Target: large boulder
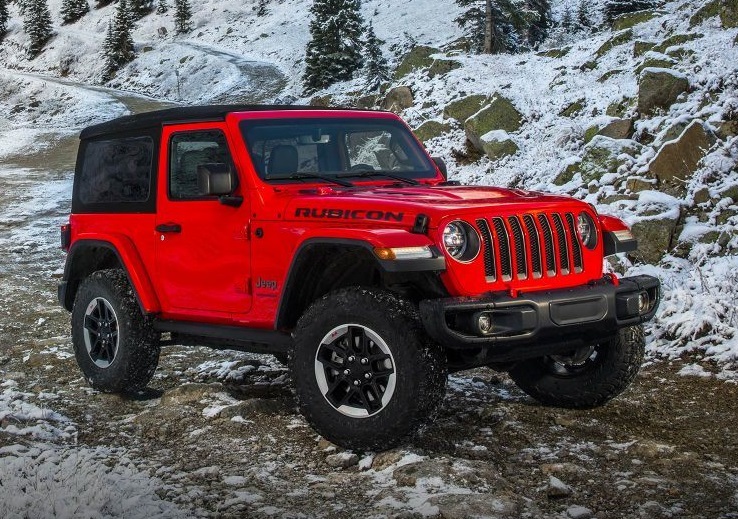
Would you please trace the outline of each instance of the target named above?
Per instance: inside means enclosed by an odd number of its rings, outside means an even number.
[[[382,101],[381,106],[382,109],[391,111],[396,113],[400,113],[405,109],[413,106],[414,102],[412,91],[406,86],[400,86],[389,90]]]
[[[622,45],[631,41],[633,37],[633,33],[632,29],[628,29],[617,33],[599,47],[595,54],[598,59],[615,47]]]
[[[566,117],[571,117],[576,114],[580,112],[584,109],[586,103],[586,99],[582,98],[567,105],[559,112],[559,116]]]
[[[712,0],[703,6],[698,10],[694,13],[690,19],[690,28],[700,24],[706,20],[713,17],[718,16],[720,12],[720,8],[721,0]]]
[[[506,156],[514,155],[520,149],[510,137],[506,131],[502,130],[494,130],[481,136],[478,142],[472,142],[477,149],[484,152],[491,160],[497,160]]]
[[[413,130],[414,133],[419,140],[424,143],[445,133],[451,130],[451,125],[431,120],[422,124],[417,128]]]
[[[640,64],[636,67],[634,71],[636,75],[640,75],[646,68],[660,68],[671,69],[676,64],[676,60],[665,54],[650,51],[645,54]]]
[[[603,136],[615,139],[630,139],[634,132],[634,122],[632,119],[617,118],[613,119],[602,128],[601,128],[597,134]]]
[[[585,146],[583,155],[580,162],[570,165],[559,174],[553,182],[557,185],[562,185],[572,180],[576,174],[580,174],[583,182],[587,184],[594,180],[598,180],[607,173],[617,173],[620,166],[632,163],[635,157],[641,153],[643,146],[634,141],[623,139],[613,139],[608,137],[597,135]]]
[[[678,219],[678,214],[675,218],[667,215],[660,215],[659,217],[648,219],[644,219],[635,223],[631,228],[633,235],[638,241],[638,249],[631,254],[637,260],[643,263],[652,264],[657,264],[663,257],[669,249],[671,245],[674,233],[677,227]]]
[[[433,78],[437,76],[441,76],[459,68],[461,68],[462,64],[456,60],[448,59],[437,59],[433,61],[433,62],[428,71],[429,77]]]
[[[689,90],[689,82],[685,75],[678,72],[660,68],[647,68],[642,71],[639,79],[638,110],[642,116],[649,115],[659,109],[667,109],[676,102],[680,95],[681,95]]]
[[[507,132],[514,132],[520,129],[523,121],[523,116],[508,99],[497,94],[489,103],[489,104],[467,119],[464,124],[467,137],[475,146],[478,150],[482,151],[481,141],[481,137],[490,132],[497,130],[503,130]]]
[[[664,14],[664,11],[650,10],[642,10],[630,13],[626,13],[616,17],[612,22],[612,29],[618,31],[631,28],[639,24],[644,23],[656,17]]]
[[[720,11],[720,16],[721,24],[724,29],[738,27],[738,0],[722,0]]]
[[[684,197],[686,193],[686,184],[698,168],[700,162],[711,146],[710,138],[701,121],[695,120],[687,127],[677,139],[667,142],[650,162],[648,168],[650,174],[658,180],[660,190],[677,197]]]
[[[462,124],[470,117],[479,111],[491,99],[486,95],[475,94],[461,98],[447,105],[444,110],[444,116],[455,120]]]
[[[656,43],[647,41],[638,40],[634,42],[633,57],[638,57],[644,54],[652,49],[656,46]]]
[[[430,56],[441,51],[436,48],[425,46],[416,46],[407,53],[402,59],[395,72],[395,79],[399,79],[414,71],[429,67],[433,64],[434,59]]]
[[[654,52],[663,53],[671,47],[679,46],[691,41],[704,37],[704,34],[698,33],[681,33],[670,36],[652,49]]]

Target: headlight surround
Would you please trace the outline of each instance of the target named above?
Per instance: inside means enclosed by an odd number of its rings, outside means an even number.
[[[581,212],[577,218],[577,230],[580,240],[585,247],[591,250],[595,248],[597,244],[597,231],[594,220],[585,212]]]
[[[454,259],[460,262],[465,263],[472,261],[477,257],[481,247],[481,240],[475,228],[468,223],[462,220],[456,220],[447,224],[443,231],[442,238],[443,245],[447,253]]]

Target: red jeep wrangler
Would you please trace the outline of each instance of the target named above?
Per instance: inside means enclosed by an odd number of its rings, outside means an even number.
[[[597,214],[591,205],[568,197],[493,187],[464,186],[448,181],[442,160],[430,158],[405,124],[392,113],[277,106],[212,106],[170,109],[124,117],[85,129],[81,134],[69,224],[62,226],[62,245],[68,253],[59,302],[72,313],[72,337],[77,360],[92,388],[115,393],[145,388],[156,368],[164,331],[174,344],[202,345],[274,354],[289,361],[300,410],[313,427],[329,440],[349,448],[384,449],[403,440],[433,416],[443,397],[448,372],[482,366],[507,371],[522,390],[546,405],[587,408],[604,404],[625,389],[638,372],[644,352],[643,322],[654,316],[659,300],[659,281],[647,275],[620,279],[603,271],[604,256],[635,249],[636,242],[622,220]]]

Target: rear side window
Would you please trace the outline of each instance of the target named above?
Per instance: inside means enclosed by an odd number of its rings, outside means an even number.
[[[85,149],[81,170],[77,179],[79,201],[83,204],[124,204],[143,203],[148,201],[151,193],[151,180],[154,151],[154,143],[152,137],[132,137],[88,142]]]

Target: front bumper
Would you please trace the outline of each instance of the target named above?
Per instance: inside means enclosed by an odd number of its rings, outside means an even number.
[[[565,289],[521,294],[517,298],[504,293],[475,298],[452,298],[424,300],[420,304],[420,314],[427,333],[440,344],[448,348],[468,351],[483,350],[485,358],[490,362],[510,362],[568,351],[614,335],[620,328],[640,324],[651,319],[657,310],[660,298],[660,282],[656,277],[642,275],[620,279],[616,285],[608,278],[582,286]],[[481,332],[477,324],[480,313],[488,314],[492,327],[487,333]],[[649,302],[639,310],[639,297],[646,294]]]

